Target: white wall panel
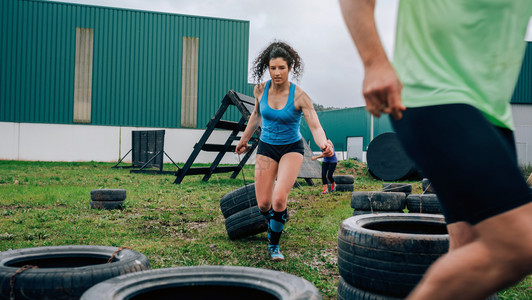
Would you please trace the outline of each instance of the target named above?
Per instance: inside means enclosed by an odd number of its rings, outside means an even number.
[[[0,159],[9,160],[48,161],[93,161],[116,162],[131,149],[132,130],[165,130],[165,152],[177,163],[185,163],[193,150],[194,145],[199,141],[205,130],[197,129],[173,129],[81,125],[68,125],[0,122]],[[209,138],[208,143],[223,144],[229,135],[229,131],[216,130]],[[211,163],[218,154],[201,151],[194,163]],[[227,152],[221,164],[233,164],[238,163],[238,155]],[[125,158],[123,163],[131,163],[131,152]],[[171,162],[165,155],[164,162],[169,163]],[[254,163],[254,157],[247,162]]]

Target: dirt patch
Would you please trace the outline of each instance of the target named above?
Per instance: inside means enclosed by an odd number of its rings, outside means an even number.
[[[337,255],[337,245],[333,248],[321,251],[319,255],[315,256],[313,260],[310,262],[310,266],[314,269],[318,270],[322,275],[331,276],[339,276],[337,265],[338,256]]]

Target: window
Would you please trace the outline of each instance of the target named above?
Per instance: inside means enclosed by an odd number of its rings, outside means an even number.
[[[76,28],[75,68],[74,97],[74,108],[73,119],[74,123],[91,123],[91,106],[92,84],[93,49],[93,29],[89,28]]]
[[[199,38],[195,37],[183,37],[183,47],[182,70],[182,78],[181,111],[181,127],[196,128],[197,126],[197,101],[198,79],[198,56]]]

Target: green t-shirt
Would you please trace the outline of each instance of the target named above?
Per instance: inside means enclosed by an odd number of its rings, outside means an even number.
[[[522,63],[526,44],[524,40],[528,22],[532,13],[532,0],[401,0],[399,5],[394,65],[403,84],[402,98],[405,106],[412,107],[460,103],[472,105],[478,109],[495,125],[513,129],[513,123],[509,101],[513,93]]]

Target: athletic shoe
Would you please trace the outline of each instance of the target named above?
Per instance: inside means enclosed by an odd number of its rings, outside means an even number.
[[[332,183],[331,188],[331,192],[336,192],[336,184],[334,183]]]
[[[320,194],[329,194],[329,193],[327,189],[323,190]]]
[[[269,255],[271,260],[274,261],[280,261],[284,260],[284,256],[281,253],[279,249],[279,245],[269,245],[268,248],[268,255]]]

